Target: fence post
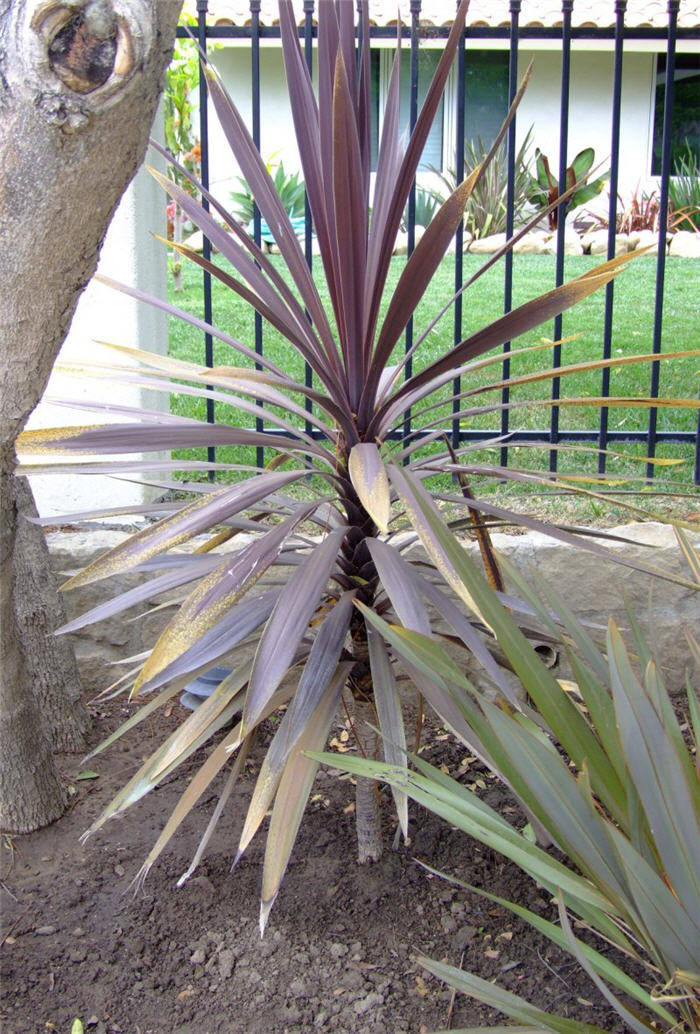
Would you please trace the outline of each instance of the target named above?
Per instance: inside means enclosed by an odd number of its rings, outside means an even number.
[[[609,185],[608,232],[607,253],[608,260],[612,259],[616,252],[618,176],[619,170],[622,76],[624,20],[628,0],[616,0],[615,9],[616,19],[614,57],[611,153],[611,167]],[[610,280],[605,289],[605,301],[603,343],[603,360],[610,359],[612,352],[612,327],[614,300],[614,282]],[[607,445],[608,420],[609,412],[607,406],[600,409],[598,448],[604,450]],[[602,373],[602,384],[601,393],[604,399],[609,396],[610,386],[610,367],[604,367]],[[605,474],[607,458],[605,452],[600,450],[598,457],[598,473]]]
[[[418,108],[418,71],[419,49],[419,21],[421,6],[421,0],[410,0],[411,27],[410,44],[410,81],[409,104],[409,130],[412,134],[417,120]],[[408,205],[407,248],[407,259],[412,253],[415,246],[415,218],[416,196],[416,181],[414,180],[409,194]],[[405,335],[405,351],[409,352],[413,343],[413,316],[407,324]],[[411,432],[411,413],[410,409],[405,412],[403,429],[404,437],[408,437]],[[405,369],[405,378],[409,379],[412,375],[412,358],[408,358]]]
[[[668,0],[668,34],[663,123],[661,183],[659,206],[659,224],[657,266],[652,350],[655,355],[661,352],[664,293],[669,186],[671,171],[672,118],[673,108],[677,19],[681,0]],[[647,457],[654,458],[656,449],[658,409],[652,406],[649,412],[647,443]],[[653,362],[651,372],[650,398],[655,399],[659,397],[660,362]],[[651,480],[654,475],[654,466],[651,462],[646,465],[646,477]]]
[[[573,0],[562,0],[562,59],[560,116],[558,188],[560,196],[566,189],[570,80],[571,38],[571,26],[573,6]],[[564,281],[566,202],[561,202],[556,210],[557,217],[555,287],[561,286]],[[556,444],[559,439],[559,408],[555,405],[551,410],[550,433],[550,444]],[[554,318],[554,341],[559,342],[562,337],[563,320],[561,314]],[[554,377],[552,383],[551,399],[555,401],[560,398],[560,377]],[[553,350],[553,368],[558,368],[561,364],[561,344],[555,344]],[[550,451],[549,470],[556,473],[558,463],[558,453],[554,449]]]
[[[516,115],[508,128],[507,145],[506,240],[510,239],[514,232],[516,140]],[[519,38],[519,18],[521,7],[521,0],[510,0],[510,28],[508,90],[508,104],[510,109],[517,91],[518,56]],[[504,315],[512,311],[513,252],[511,248],[505,255],[504,264]],[[507,380],[510,376],[510,359],[511,341],[503,344],[504,359],[502,366],[502,379]],[[502,408],[500,434],[508,435],[510,410]],[[508,464],[509,447],[505,445],[501,449],[500,459],[502,467]],[[501,400],[505,408],[509,403],[509,387],[502,388]]]
[[[255,146],[260,151],[261,142],[260,109],[260,33],[259,18],[262,0],[249,0],[251,19],[251,91],[252,113],[252,135]],[[261,314],[256,311],[254,315],[254,346],[256,354],[263,355],[263,326]],[[261,248],[261,213],[254,199],[253,208],[253,238],[256,245]],[[256,466],[261,469],[264,465],[264,448],[259,445],[256,449]],[[262,432],[264,428],[263,420],[256,416],[256,431]],[[256,369],[262,370],[262,366],[256,362]],[[262,406],[259,400],[255,405]]]
[[[465,163],[464,159],[465,149],[465,34],[463,34],[457,53],[456,65],[457,71],[455,168],[455,181],[458,185],[464,179]],[[454,288],[456,296],[453,321],[453,345],[458,345],[462,338],[463,308],[463,299],[460,290],[463,285],[464,220],[461,220],[455,235],[455,255]],[[454,415],[460,411],[461,401],[458,396],[461,390],[461,377],[456,377],[453,382],[454,397],[452,406]],[[455,416],[452,421],[452,432],[453,446],[456,451],[460,444],[461,420]],[[456,0],[459,9],[460,0]]]
[[[198,82],[198,91],[201,157],[200,175],[203,188],[209,191],[209,150],[208,127],[208,92],[205,78],[200,67]],[[207,24],[208,0],[197,0],[197,35],[198,43],[204,62],[207,56]],[[203,275],[203,284],[204,322],[212,326],[213,316],[211,276],[205,269]],[[205,365],[209,368],[213,367],[213,338],[209,332],[205,332]],[[214,399],[207,397],[206,402],[206,415],[207,423],[215,423],[215,408]],[[202,255],[208,262],[211,258],[211,245],[209,239],[204,235]],[[210,464],[216,463],[216,448],[210,445],[207,449],[207,459]],[[202,206],[207,212],[210,206],[207,199],[202,196]],[[215,481],[215,471],[210,469],[207,476],[210,481]],[[208,390],[213,386],[207,385]]]

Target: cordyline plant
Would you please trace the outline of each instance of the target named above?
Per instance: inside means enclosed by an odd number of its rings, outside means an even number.
[[[325,311],[292,225],[242,118],[212,68],[206,69],[212,100],[236,161],[275,237],[286,271],[285,277],[214,197],[195,184],[211,211],[171,180],[155,175],[191,221],[200,227],[232,272],[181,246],[180,251],[253,306],[311,366],[317,386],[309,388],[241,342],[160,300],[145,299],[220,339],[252,365],[209,368],[123,349],[144,368],[102,365],[97,372],[168,392],[180,391],[221,401],[273,426],[272,434],[156,413],[141,413],[139,422],[25,433],[19,447],[28,453],[123,453],[222,445],[262,446],[276,455],[264,470],[238,466],[248,476],[233,485],[201,484],[194,503],[164,504],[166,515],[69,579],[68,589],[130,570],[160,571],[156,577],[64,627],[65,632],[169,590],[187,594],[140,669],[130,692],[148,701],[107,744],[170,700],[193,676],[227,657],[235,670],[138,771],[94,825],[92,831],[142,797],[202,745],[215,739],[214,747],[187,789],[140,872],[144,877],[182,820],[237,752],[220,800],[186,879],[199,859],[263,720],[284,711],[254,789],[238,850],[240,856],[272,806],[262,887],[262,927],[280,885],[317,768],[305,751],[322,748],[345,688],[353,699],[358,728],[365,714],[386,733],[390,761],[406,758],[402,709],[387,652],[357,604],[383,615],[392,606],[409,621],[420,593],[431,599],[494,684],[509,695],[508,681],[494,658],[498,647],[470,596],[454,585],[471,615],[467,620],[430,579],[448,573],[443,548],[417,509],[414,484],[445,472],[541,482],[536,474],[469,463],[468,451],[440,447],[442,418],[436,412],[458,373],[464,378],[500,361],[483,354],[551,318],[612,280],[628,256],[611,261],[537,298],[468,337],[440,358],[406,377],[407,359],[394,360],[395,348],[449,245],[484,166],[474,170],[441,207],[406,264],[389,299],[384,293],[394,243],[417,168],[464,26],[466,3],[460,7],[420,115],[404,152],[399,121],[399,59],[395,60],[387,97],[370,218],[370,56],[367,8],[363,10],[358,61],[351,3],[321,0],[318,13],[318,100],[302,55],[290,2],[281,0],[280,25],[291,106],[306,187],[332,312]],[[458,503],[467,509],[455,525],[476,528],[490,575],[498,589],[502,585],[482,518],[541,525],[474,498],[465,482]],[[377,858],[382,850],[375,787],[359,780],[357,810],[360,861]],[[154,459],[115,464],[111,470],[193,469],[198,464]],[[416,676],[416,685],[441,718],[449,722],[454,704]],[[463,400],[459,419],[500,408],[474,403],[482,388],[468,387],[454,397]],[[403,552],[418,534],[429,560],[410,564]],[[418,433],[398,444],[394,439],[410,406]],[[551,534],[598,552],[604,547],[568,531],[551,528]],[[543,379],[605,364],[595,362],[538,374]],[[407,830],[406,798],[396,796],[401,829]],[[188,553],[179,548],[207,531],[211,537]],[[275,565],[292,573],[280,584],[271,579]],[[257,643],[252,661],[237,649]],[[415,341],[415,355],[437,319]],[[609,359],[608,366],[639,359]]]
[[[452,881],[505,907],[573,956],[634,1034],[693,1032],[700,1028],[700,790],[697,756],[700,710],[696,688],[687,683],[688,726],[686,743],[657,662],[633,612],[628,612],[634,651],[630,653],[615,622],[611,619],[602,649],[561,598],[539,578],[534,589],[510,565],[505,566],[519,593],[553,634],[563,626],[570,645],[567,650],[575,682],[562,683],[549,671],[465,552],[454,548],[451,531],[432,510],[430,498],[418,488],[418,506],[447,551],[454,574],[479,605],[534,707],[511,708],[485,699],[433,639],[415,629],[389,624],[367,608],[364,612],[402,667],[419,670],[453,699],[457,713],[452,728],[510,786],[547,840],[566,853],[571,865],[565,865],[487,805],[473,791],[418,757],[412,758],[416,771],[346,756],[315,756],[359,777],[381,779],[511,860],[552,895],[558,906],[560,926],[486,889]],[[517,1030],[574,1034],[602,1034],[600,1028],[543,1011],[497,985],[441,961],[419,959],[432,974],[523,1024]],[[680,529],[677,536],[700,587],[700,559]],[[573,931],[591,930],[599,941],[593,945]],[[695,661],[700,661],[700,646],[691,634],[689,641]],[[617,963],[606,952],[610,944],[619,952]]]

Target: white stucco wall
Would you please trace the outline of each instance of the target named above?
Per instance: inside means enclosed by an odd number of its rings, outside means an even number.
[[[281,49],[277,46],[261,46],[260,59],[261,89],[261,153],[266,162],[273,158],[283,160],[286,171],[293,172],[301,168],[294,133]],[[213,60],[248,127],[252,129],[252,81],[250,48],[223,47],[215,53]],[[210,181],[212,190],[222,202],[228,203],[230,189],[238,186],[233,182],[239,170],[231,155],[227,142],[210,105]]]
[[[153,232],[165,235],[165,200],[162,190],[145,170],[141,170],[123,197],[105,239],[99,265],[99,272],[159,297],[167,296],[167,253],[165,247],[153,238]],[[92,281],[81,297],[67,338],[61,351],[58,362],[74,363],[115,359],[95,343],[96,339],[168,354],[167,317],[150,306],[135,302],[119,292]],[[148,492],[144,486],[101,476],[51,474],[30,477],[40,516],[51,516],[98,508],[134,505],[144,501]],[[44,399],[51,397],[98,401],[127,406],[168,409],[168,395],[92,378],[81,378],[53,370]],[[125,418],[52,405],[43,400],[31,416],[28,427],[37,428],[109,422]]]
[[[609,168],[612,122],[613,54],[609,48],[575,43],[572,52],[570,91],[569,160],[584,147],[593,146],[602,172]],[[655,183],[650,174],[653,122],[655,56],[651,50],[629,50],[624,51],[621,132],[620,192],[624,199],[639,185],[650,188]],[[530,61],[534,59],[532,79],[519,110],[517,125],[519,141],[523,139],[529,127],[534,124],[533,142],[550,157],[554,170],[558,164],[559,146],[561,54],[558,49],[523,49],[519,56],[519,75],[523,75]],[[290,172],[300,167],[279,46],[261,46],[261,91],[263,99],[261,123],[261,152],[266,160],[275,155]],[[239,46],[224,46],[213,57],[235,102],[250,126],[252,104],[250,50]],[[226,203],[233,179],[238,172],[213,113],[210,122],[211,160],[210,175],[213,191]],[[445,150],[451,161],[454,145],[454,128],[449,114],[445,126]],[[453,76],[448,84],[447,109],[451,108],[448,91],[455,86]]]
[[[572,53],[571,68],[568,161],[589,145],[595,149],[597,163],[602,163],[601,173],[609,170],[612,125],[613,53],[575,49]],[[619,192],[624,200],[641,184],[642,188],[651,184],[651,153],[652,147],[655,57],[652,53],[628,52],[624,56],[622,89],[619,182]],[[530,125],[534,125],[533,141],[549,158],[556,175],[559,153],[561,55],[553,51],[525,51],[519,54],[519,74],[523,75],[530,61],[534,60],[532,78],[518,111],[518,136],[522,139]]]

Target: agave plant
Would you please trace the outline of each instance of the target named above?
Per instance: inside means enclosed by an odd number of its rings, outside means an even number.
[[[402,710],[386,648],[364,613],[385,613],[391,604],[409,625],[424,620],[415,600],[425,593],[444,614],[493,683],[508,697],[509,684],[496,660],[497,645],[471,597],[459,589],[468,619],[432,584],[431,575],[449,574],[442,544],[429,532],[415,502],[414,484],[438,475],[437,492],[454,472],[538,482],[536,473],[469,463],[468,448],[455,452],[438,444],[443,434],[435,406],[448,404],[452,381],[501,362],[484,354],[535,327],[610,282],[629,258],[625,255],[537,298],[465,338],[447,354],[418,368],[421,346],[448,303],[402,359],[395,358],[402,334],[439,265],[485,167],[480,164],[440,207],[406,264],[390,297],[384,292],[392,251],[414,177],[463,29],[467,5],[461,4],[415,128],[402,150],[398,54],[391,76],[370,211],[370,77],[368,13],[364,4],[357,63],[352,4],[322,0],[318,14],[318,98],[300,49],[291,2],[280,0],[280,27],[294,124],[331,312],[325,309],[282,201],[239,113],[211,66],[206,68],[210,94],[231,150],[279,247],[285,277],[219,202],[195,182],[202,203],[170,179],[153,174],[216,248],[217,265],[181,245],[178,250],[252,305],[311,367],[315,384],[310,388],[242,342],[160,300],[145,300],[215,336],[249,364],[208,368],[115,346],[115,362],[82,371],[215,400],[268,423],[267,431],[110,407],[123,423],[26,433],[19,444],[24,453],[119,454],[222,445],[263,447],[275,456],[263,470],[235,464],[236,483],[190,485],[195,501],[142,509],[161,518],[71,578],[64,588],[78,587],[129,570],[159,573],[64,627],[65,632],[165,592],[179,590],[182,602],[161,636],[124,687],[145,704],[101,749],[166,703],[188,680],[223,659],[234,669],[211,697],[172,734],[117,795],[89,832],[137,801],[205,743],[212,749],[188,787],[140,872],[145,876],[183,819],[221,771],[232,765],[214,814],[186,879],[196,866],[261,724],[270,715],[283,712],[254,789],[238,850],[241,855],[272,805],[263,878],[262,926],[279,889],[316,770],[306,751],[323,747],[344,689],[354,703],[359,736],[365,714],[386,733],[390,761],[406,758]],[[541,525],[474,498],[465,483],[455,526],[475,529],[494,585],[501,586],[485,525],[495,519]],[[376,858],[382,849],[374,788],[359,780],[357,813],[360,861]],[[82,466],[81,470],[225,469],[226,464],[155,459]],[[455,705],[440,688],[431,688],[416,674],[417,685],[443,720],[451,721]],[[473,404],[481,386],[456,392],[460,420],[499,406]],[[414,527],[426,544],[429,561],[415,565],[403,558]],[[594,551],[604,548],[591,539],[553,527],[550,533]],[[414,437],[399,441],[406,409],[414,410]],[[396,794],[400,826],[406,830],[406,798]],[[562,368],[541,372],[544,379],[570,372]]]
[[[480,606],[535,709],[499,706],[474,689],[460,668],[422,632],[390,624],[366,610],[366,616],[389,645],[399,664],[440,683],[461,714],[452,727],[510,786],[547,840],[565,852],[574,868],[565,865],[487,805],[472,790],[415,756],[414,771],[347,756],[321,755],[316,757],[356,775],[381,779],[508,858],[551,894],[558,906],[559,925],[490,891],[452,881],[510,910],[576,959],[632,1032],[693,1032],[700,1026],[700,786],[696,752],[700,730],[700,702],[690,682],[687,687],[688,734],[685,740],[660,670],[633,612],[629,613],[634,652],[630,653],[614,620],[609,621],[605,648],[601,648],[556,593],[538,578],[533,588],[511,567],[507,569],[519,592],[553,633],[555,617],[569,636],[568,656],[576,682],[556,680],[471,561],[462,551],[453,554],[455,575]],[[540,1010],[513,993],[444,962],[420,958],[426,969],[452,986],[506,1014],[523,1031],[602,1034],[600,1028]],[[423,495],[418,505],[447,549],[451,534]],[[700,560],[681,531],[679,537],[700,587]],[[593,932],[600,941],[595,946],[574,932],[575,925]],[[700,661],[700,645],[690,637],[695,659]],[[605,950],[611,945],[618,951],[618,963]]]

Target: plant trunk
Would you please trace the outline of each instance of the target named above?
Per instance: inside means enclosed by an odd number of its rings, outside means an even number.
[[[4,306],[0,327],[0,613],[0,817],[7,831],[28,831],[54,820],[63,809],[60,786],[39,715],[46,710],[48,733],[62,744],[79,741],[84,720],[76,711],[76,685],[73,665],[63,665],[56,678],[47,678],[54,661],[36,648],[37,636],[22,648],[22,628],[41,637],[52,619],[55,591],[42,572],[49,571],[45,544],[32,539],[29,557],[18,555],[30,540],[14,541],[18,525],[16,488],[12,481],[15,439],[42,395],[54,361],[71,322],[80,293],[95,270],[102,241],[118,201],[143,158],[179,16],[181,0],[59,0],[51,5],[42,0],[0,1],[0,104],[4,118],[0,139],[0,253],[9,259],[0,263],[0,294]],[[38,597],[15,607],[14,591],[25,594],[29,569]],[[42,670],[40,708],[32,691],[35,674],[28,666]],[[43,707],[48,682],[51,701]],[[73,717],[66,721],[65,701]]]
[[[377,781],[357,776],[356,791],[356,826],[358,846],[358,863],[363,864],[378,861],[381,857],[383,850],[379,791]],[[371,758],[377,757],[379,746],[377,735],[368,723],[376,727],[377,721],[376,713],[372,705],[364,699],[355,699],[355,731],[366,757]]]

